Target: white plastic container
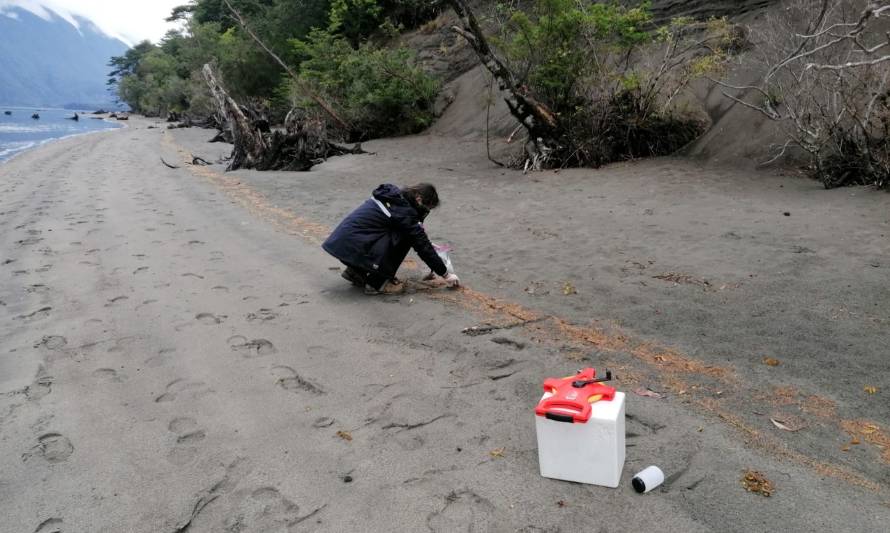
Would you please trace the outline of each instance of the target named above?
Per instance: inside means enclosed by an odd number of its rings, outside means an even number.
[[[637,474],[632,479],[632,485],[635,491],[639,493],[647,493],[659,486],[664,482],[665,477],[663,472],[656,466],[653,465],[646,468]]]
[[[625,459],[625,393],[615,391],[613,399],[597,401],[590,405],[590,418],[585,422],[573,422],[571,418],[572,410],[554,407],[549,410],[553,413],[567,415],[568,421],[561,421],[539,415],[535,416],[540,472],[544,477],[614,488],[619,486]],[[553,395],[548,391],[542,398],[542,402]]]

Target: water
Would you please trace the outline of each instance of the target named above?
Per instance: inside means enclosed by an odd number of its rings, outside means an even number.
[[[79,122],[65,119],[73,116],[74,111],[58,109],[42,109],[7,107],[0,107],[0,163],[24,151],[50,141],[74,135],[116,128],[122,126],[102,120],[91,119],[95,115],[87,114],[81,114]],[[30,117],[36,112],[40,114],[40,120],[35,120]],[[6,116],[4,111],[11,111],[12,115]]]

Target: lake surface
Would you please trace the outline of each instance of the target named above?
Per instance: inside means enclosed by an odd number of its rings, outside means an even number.
[[[122,125],[92,118],[92,114],[82,114],[79,121],[67,120],[74,115],[74,111],[59,109],[40,109],[13,107],[0,107],[0,163],[24,151],[35,147],[46,142],[74,135],[117,128]],[[35,112],[40,115],[40,119],[31,118]],[[12,115],[6,115],[5,111],[11,111]]]

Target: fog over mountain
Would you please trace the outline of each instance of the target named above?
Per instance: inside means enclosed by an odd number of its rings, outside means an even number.
[[[40,14],[15,6],[5,5],[0,1],[0,105],[94,107],[111,105],[116,98],[107,91],[106,80],[110,69],[107,65],[112,56],[121,55],[128,47],[125,43],[104,33],[94,24],[85,18],[74,15],[60,15],[47,7],[37,10]]]

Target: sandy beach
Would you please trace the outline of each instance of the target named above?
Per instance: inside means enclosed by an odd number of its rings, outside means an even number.
[[[890,518],[890,376],[887,368],[890,325],[890,213],[887,195],[859,187],[826,191],[815,181],[673,159],[618,164],[601,169],[523,174],[491,165],[479,141],[429,135],[365,143],[368,154],[333,159],[306,173],[224,171],[224,165],[191,166],[192,155],[216,162],[230,147],[206,142],[214,132],[194,128],[174,130],[134,116],[126,129],[65,139],[22,154],[0,168],[0,532],[569,531],[883,531]],[[340,278],[339,265],[318,246],[333,226],[380,183],[406,184],[423,180],[437,184],[443,203],[426,224],[433,239],[454,245],[453,261],[466,287],[458,291],[426,287],[415,255],[401,274],[411,289],[401,296],[369,297]],[[543,479],[538,473],[533,411],[544,377],[568,375],[583,367],[611,368],[627,398],[627,460],[618,490]],[[630,476],[653,463],[669,476],[663,487],[643,496],[632,491]],[[765,475],[776,488],[769,499],[745,490],[740,480],[749,468]],[[474,325],[490,331],[480,336],[463,333]]]

